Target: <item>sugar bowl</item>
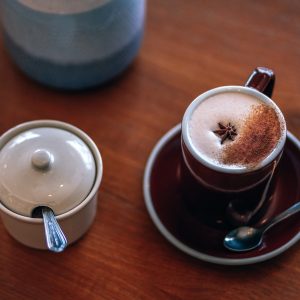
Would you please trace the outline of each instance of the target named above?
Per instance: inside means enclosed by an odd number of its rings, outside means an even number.
[[[66,245],[66,240],[71,244],[84,235],[91,225],[96,215],[97,195],[103,172],[103,167],[100,153],[94,142],[81,130],[67,123],[51,120],[39,120],[21,124],[5,132],[0,138],[0,215],[7,231],[18,241],[30,247],[41,249],[49,249],[56,252],[62,251]]]

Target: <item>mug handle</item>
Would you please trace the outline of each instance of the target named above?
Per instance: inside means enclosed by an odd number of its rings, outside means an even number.
[[[265,67],[257,67],[252,73],[245,84],[246,88],[247,87],[253,88],[261,92],[267,96],[271,98],[272,95],[275,82],[275,75],[274,71]]]

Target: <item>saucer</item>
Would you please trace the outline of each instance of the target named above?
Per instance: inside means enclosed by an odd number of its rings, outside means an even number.
[[[273,227],[265,235],[261,246],[251,251],[240,253],[229,251],[223,245],[223,239],[227,232],[223,229],[210,228],[191,216],[186,217],[188,212],[182,210],[182,204],[183,197],[180,191],[179,168],[181,157],[181,128],[180,124],[166,133],[158,142],[152,151],[147,163],[144,176],[144,196],[147,209],[153,222],[160,232],[169,242],[182,251],[194,257],[207,262],[224,265],[246,265],[261,262],[274,257],[285,251],[297,242],[300,238],[300,218],[297,214]],[[278,180],[273,198],[264,216],[264,221],[270,219],[300,200],[300,141],[288,131],[285,149],[280,163]],[[194,230],[186,230],[187,225]],[[200,232],[202,239],[198,238]]]

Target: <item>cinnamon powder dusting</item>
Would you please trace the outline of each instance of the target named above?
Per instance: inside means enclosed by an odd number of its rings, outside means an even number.
[[[276,147],[281,135],[281,126],[277,114],[272,107],[262,104],[254,106],[250,114],[239,131],[238,138],[233,142],[225,146],[222,155],[221,159],[224,164],[229,164],[254,166],[261,161]]]

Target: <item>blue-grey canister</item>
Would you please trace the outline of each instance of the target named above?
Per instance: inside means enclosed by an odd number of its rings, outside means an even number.
[[[8,50],[15,63],[28,75],[39,82],[53,87],[72,90],[90,88],[106,82],[121,73],[133,60],[137,54],[140,47],[143,34],[146,0],[22,0],[2,0],[1,14],[5,43]]]

